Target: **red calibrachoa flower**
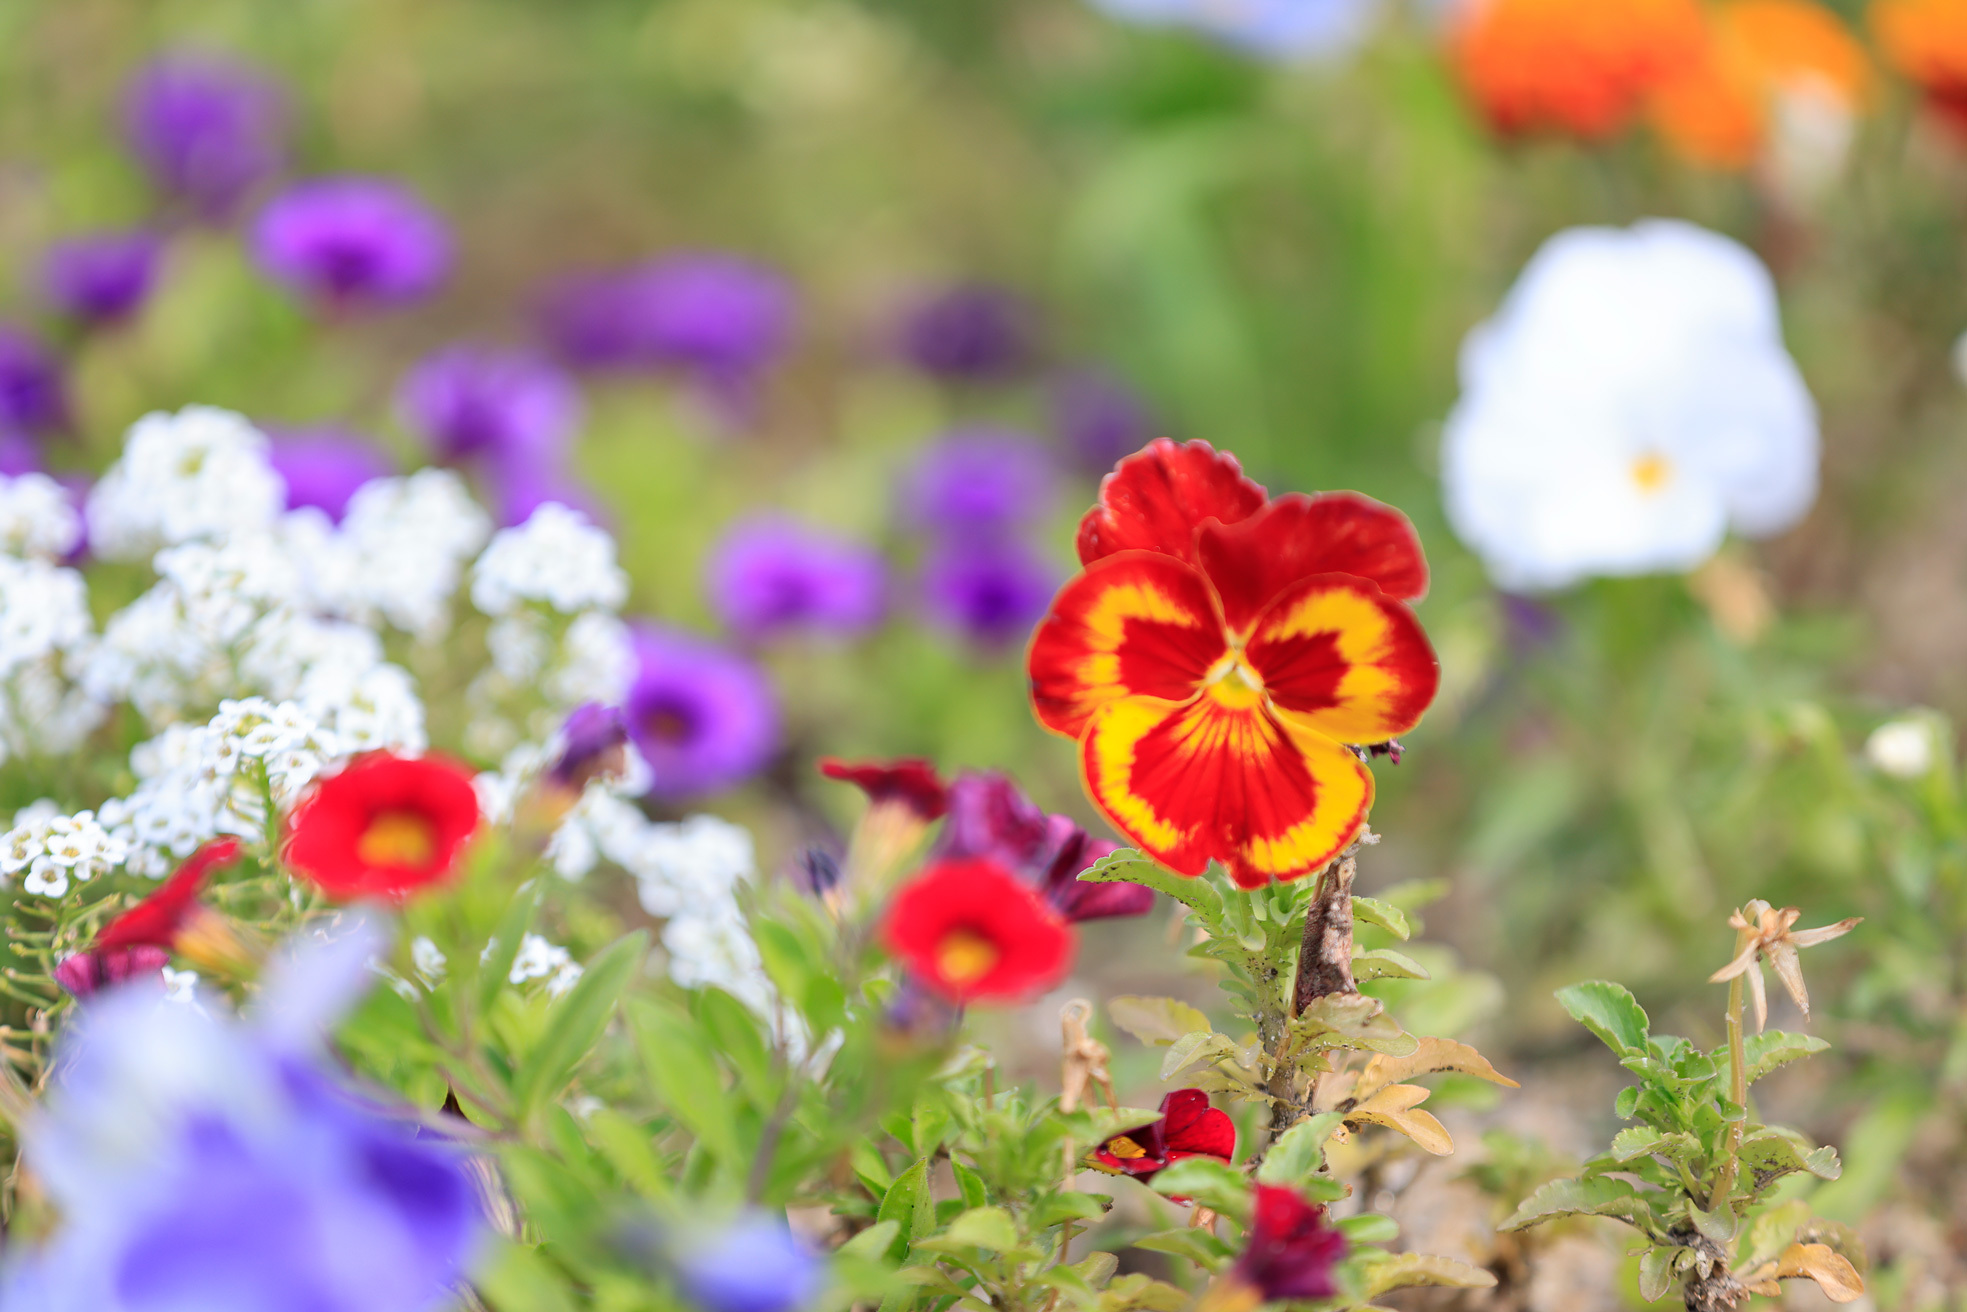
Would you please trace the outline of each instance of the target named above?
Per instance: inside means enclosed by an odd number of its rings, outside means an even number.
[[[1458,8],[1453,31],[1453,57],[1471,98],[1498,133],[1559,132],[1590,140],[1608,137],[1624,129],[1641,110],[1650,94],[1698,60],[1704,38],[1702,6],[1695,0],[1470,0]]]
[[[73,997],[86,997],[104,987],[161,970],[189,926],[205,914],[196,899],[211,871],[237,861],[241,845],[234,838],[205,843],[153,893],[106,926],[87,950],[61,960],[53,976]]]
[[[1373,776],[1348,744],[1379,744],[1413,728],[1438,689],[1438,662],[1419,624],[1405,603],[1426,591],[1426,564],[1411,523],[1391,507],[1352,493],[1267,497],[1230,456],[1201,443],[1159,441],[1117,466],[1079,530],[1082,573],[1060,590],[1028,656],[1035,712],[1046,728],[1080,742],[1082,772],[1089,794],[1111,822],[1147,854],[1181,874],[1197,877],[1215,859],[1246,889],[1314,872],[1352,841],[1366,821],[1374,793]]]
[[[1316,1300],[1331,1297],[1337,1290],[1333,1269],[1349,1247],[1343,1234],[1330,1224],[1324,1206],[1310,1203],[1293,1189],[1259,1184],[1254,1186],[1254,1215],[1244,1252],[1204,1299],[1204,1306],[1217,1312],[1275,1302]]]
[[[819,770],[827,779],[854,784],[864,792],[871,804],[901,803],[925,824],[943,817],[948,808],[948,789],[929,760],[918,758],[903,758],[890,762],[852,763],[830,757],[819,760]]]
[[[1050,910],[1038,894],[996,862],[979,858],[939,861],[895,895],[884,926],[887,945],[932,990],[954,1001],[1017,1001],[1036,995],[1061,980],[1071,967],[1077,939],[1070,926]]]
[[[459,764],[437,757],[407,758],[381,752],[357,759],[340,773],[320,783],[290,819],[286,858],[308,879],[333,897],[344,899],[371,897],[399,900],[450,875],[478,824],[481,815],[471,773]]]
[[[1161,1102],[1162,1118],[1151,1125],[1110,1137],[1093,1152],[1093,1163],[1098,1169],[1147,1181],[1173,1162],[1197,1156],[1212,1157],[1227,1164],[1233,1155],[1236,1141],[1235,1125],[1227,1113],[1211,1106],[1207,1093],[1190,1087],[1168,1093]]]

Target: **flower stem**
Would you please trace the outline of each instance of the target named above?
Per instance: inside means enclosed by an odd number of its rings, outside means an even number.
[[[1743,975],[1738,974],[1730,982],[1726,1021],[1731,1067],[1731,1099],[1739,1107],[1746,1108],[1747,1080],[1744,1028]],[[1711,1212],[1728,1203],[1735,1183],[1738,1166],[1738,1155],[1744,1131],[1744,1121],[1738,1120],[1728,1125],[1723,1158],[1708,1200],[1707,1210]],[[1752,964],[1749,969],[1759,969],[1759,965]]]

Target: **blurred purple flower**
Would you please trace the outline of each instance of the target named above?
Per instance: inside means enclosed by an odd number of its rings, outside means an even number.
[[[1381,7],[1379,0],[1246,0],[1230,5],[1216,0],[1093,0],[1095,6],[1118,18],[1146,24],[1189,28],[1253,56],[1279,60],[1338,56],[1351,50],[1364,39]]]
[[[582,367],[644,369],[681,368],[716,387],[744,386],[783,352],[789,338],[794,308],[792,290],[782,275],[761,265],[727,255],[687,252],[618,271],[583,274],[563,279],[548,290],[541,309],[541,329],[562,358]]]
[[[925,563],[921,578],[924,605],[930,618],[985,648],[1001,648],[1023,642],[1045,612],[1059,580],[1054,568],[1018,542],[985,537],[975,538],[958,537],[935,545]]]
[[[872,547],[824,533],[790,519],[767,515],[739,521],[725,532],[706,565],[706,590],[710,606],[726,626],[747,639],[762,639],[784,631],[801,629],[834,634],[855,634],[878,624],[886,607],[886,571],[880,555]]]
[[[0,323],[0,433],[39,434],[66,428],[69,418],[68,402],[60,362],[40,341],[22,329]]]
[[[549,361],[532,353],[456,344],[425,357],[401,380],[397,404],[408,426],[420,436],[437,459],[446,462],[483,458],[539,467],[559,461],[581,421],[582,399],[575,382]]]
[[[579,511],[595,524],[606,525],[610,521],[605,509],[586,485],[561,462],[548,460],[511,459],[488,462],[484,471],[486,492],[491,510],[501,527],[510,527],[525,523],[541,505],[557,503]]]
[[[0,476],[17,477],[23,474],[42,471],[43,467],[40,448],[36,442],[18,431],[0,428]],[[67,483],[67,477],[57,480]]]
[[[779,745],[779,716],[773,692],[763,673],[741,655],[708,641],[676,630],[641,624],[634,633],[638,670],[624,707],[631,737],[653,771],[653,795],[668,800],[715,792],[740,783],[765,766]]]
[[[903,514],[914,524],[941,534],[993,533],[1011,526],[1025,524],[1044,516],[1053,499],[1055,477],[1052,460],[1038,440],[1017,431],[991,428],[953,430],[923,452],[902,484]]]
[[[406,187],[388,179],[358,176],[309,179],[291,186],[268,203],[255,222],[252,245],[255,258],[266,274],[330,308],[409,301],[434,291],[448,272],[453,254],[446,222]]]
[[[339,522],[355,492],[365,483],[394,473],[390,457],[367,438],[332,427],[276,431],[270,443],[269,461],[286,484],[286,504],[290,510],[312,505]]]
[[[124,95],[126,140],[158,189],[188,202],[207,217],[225,218],[254,186],[280,167],[285,153],[286,99],[277,84],[253,67],[226,57],[208,53],[178,52],[157,58],[134,75]]]
[[[561,751],[547,771],[547,778],[558,787],[577,796],[595,777],[620,774],[624,763],[624,749],[629,740],[626,721],[621,709],[591,702],[580,705],[569,714],[561,729]]]
[[[111,323],[128,317],[140,307],[153,286],[162,245],[159,236],[144,230],[94,233],[62,240],[49,247],[42,270],[45,291],[50,303],[61,313],[92,323]]]
[[[1078,874],[1118,849],[1118,843],[1091,837],[1068,816],[1046,814],[1005,775],[994,772],[964,772],[949,787],[949,812],[935,848],[938,858],[992,858],[1037,887],[1061,916],[1070,921],[1145,915],[1155,904],[1152,890],[1134,883],[1079,883]]]
[[[745,1216],[718,1234],[684,1245],[678,1255],[678,1271],[685,1294],[705,1312],[798,1312],[814,1300],[823,1287],[821,1264],[815,1255],[791,1233],[783,1219],[759,1213]]]
[[[1109,375],[1094,371],[1080,371],[1063,376],[1055,385],[1052,399],[1055,430],[1064,445],[1081,467],[1099,474],[1110,470],[1121,459],[1143,448],[1156,435],[1154,423],[1137,396]]]
[[[919,369],[934,376],[960,382],[994,381],[1016,376],[1031,366],[1035,355],[1032,313],[1025,301],[1010,292],[985,284],[962,284],[946,290],[922,302],[906,316],[901,330],[900,347],[902,357]]]
[[[40,1248],[17,1247],[5,1306],[25,1312],[99,1308],[254,1312],[303,1307],[313,1312],[426,1312],[447,1302],[483,1248],[487,1227],[461,1151],[349,1086],[319,1056],[318,1025],[330,1021],[367,986],[366,960],[384,943],[379,933],[361,933],[314,951],[334,957],[326,974],[310,965],[269,990],[250,1024],[169,1000],[158,989],[115,988],[72,1021],[57,1081],[27,1137],[25,1156],[60,1209],[62,1224]]]

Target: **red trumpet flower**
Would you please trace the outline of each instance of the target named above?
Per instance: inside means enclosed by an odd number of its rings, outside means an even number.
[[[1016,1001],[1036,995],[1061,980],[1070,968],[1076,944],[1074,930],[1048,908],[1040,896],[997,863],[983,858],[939,861],[896,894],[885,922],[885,937],[890,948],[927,987],[959,1004],[981,1000]]]
[[[1285,1301],[1308,1301],[1331,1297],[1336,1291],[1333,1269],[1349,1247],[1343,1234],[1330,1224],[1324,1207],[1307,1201],[1293,1189],[1259,1184],[1254,1186],[1254,1215],[1245,1250],[1221,1282],[1223,1293],[1212,1290],[1204,1303],[1217,1308]]]
[[[379,752],[356,760],[340,773],[322,782],[292,815],[286,857],[301,874],[335,898],[376,897],[398,901],[450,875],[481,817],[471,773],[462,766],[438,757],[406,758]]]
[[[1217,860],[1246,888],[1317,871],[1357,836],[1373,799],[1373,777],[1351,746],[1384,743],[1415,726],[1438,688],[1437,660],[1407,602],[1424,594],[1428,574],[1418,539],[1401,513],[1357,494],[1289,495],[1270,500],[1230,456],[1201,443],[1158,441],[1118,466],[1080,527],[1079,552],[1086,569],[1058,594],[1028,653],[1034,710],[1045,728],[1079,741],[1085,787],[1108,819],[1147,854],[1179,873],[1196,877]]]
[[[830,757],[820,759],[819,769],[826,778],[855,785],[865,793],[871,805],[900,802],[925,824],[941,818],[948,808],[948,791],[931,762],[921,758],[903,758],[891,762],[853,763]]]
[[[1148,1181],[1171,1163],[1190,1157],[1209,1156],[1227,1164],[1233,1155],[1236,1141],[1235,1125],[1227,1113],[1212,1107],[1206,1092],[1190,1088],[1169,1092],[1160,1103],[1161,1119],[1150,1125],[1110,1137],[1093,1151],[1093,1164],[1100,1170]]]
[[[194,921],[209,915],[195,901],[210,873],[237,860],[241,844],[230,838],[204,844],[149,896],[105,926],[89,948],[64,959],[55,968],[54,979],[74,997],[86,997],[104,987],[161,970]]]

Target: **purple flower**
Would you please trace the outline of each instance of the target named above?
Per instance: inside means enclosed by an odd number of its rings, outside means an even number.
[[[42,343],[22,329],[0,323],[0,433],[37,434],[66,428],[69,418],[68,403],[60,363]]]
[[[295,184],[274,198],[259,215],[252,238],[254,256],[267,275],[332,308],[403,301],[419,298],[437,288],[449,270],[452,255],[451,238],[443,220],[404,186],[386,179],[356,176],[318,178]]]
[[[986,858],[995,860],[1037,887],[1061,916],[1071,921],[1147,914],[1154,904],[1152,889],[1133,883],[1080,883],[1076,876],[1119,848],[1115,842],[1091,837],[1068,816],[1046,814],[1004,774],[993,772],[965,772],[949,786],[949,814],[936,844],[936,855],[945,859]]]
[[[683,1291],[705,1312],[797,1312],[812,1302],[822,1289],[822,1268],[817,1258],[791,1234],[783,1219],[755,1213],[740,1220],[706,1242],[689,1243],[677,1259]]]
[[[448,462],[482,458],[539,466],[559,461],[581,420],[582,402],[577,384],[556,366],[535,354],[469,345],[453,345],[424,358],[405,376],[398,390],[398,406],[408,426],[417,432],[438,460]]]
[[[287,486],[286,504],[291,510],[309,505],[320,509],[339,522],[355,492],[367,482],[393,474],[392,462],[382,450],[363,437],[332,428],[292,430],[273,436],[268,459]]]
[[[560,356],[582,367],[645,369],[678,368],[689,370],[716,384],[744,383],[779,357],[789,338],[794,307],[791,289],[781,275],[758,264],[720,254],[679,254],[624,270],[576,275],[550,287],[541,308],[541,328]]]
[[[1062,442],[1081,467],[1101,474],[1109,470],[1121,459],[1143,448],[1156,434],[1155,425],[1136,395],[1105,373],[1084,370],[1061,377],[1052,392],[1054,427]]]
[[[1367,35],[1380,7],[1372,0],[1250,0],[1230,6],[1205,0],[1094,0],[1095,6],[1118,18],[1154,25],[1187,27],[1253,56],[1278,60],[1334,57],[1351,51]]]
[[[42,271],[46,294],[51,304],[60,312],[91,323],[112,323],[133,314],[148,296],[154,282],[162,242],[157,235],[145,230],[102,232],[66,239],[54,244],[46,254]]]
[[[922,573],[923,602],[930,617],[984,648],[1002,648],[1024,641],[1048,607],[1058,581],[1055,569],[1019,543],[996,539],[959,537],[932,548]]]
[[[486,490],[492,510],[500,525],[510,527],[525,523],[541,505],[557,503],[579,511],[595,524],[607,524],[608,517],[590,489],[573,473],[557,461],[521,460],[492,461],[486,468]]]
[[[938,377],[961,382],[993,381],[1015,376],[1031,366],[1034,354],[1031,310],[1023,300],[1004,290],[984,284],[967,284],[953,287],[922,302],[906,318],[901,331],[900,353],[915,367]]]
[[[902,491],[905,514],[913,523],[940,533],[992,533],[1011,526],[1027,524],[1043,516],[1053,499],[1054,474],[1051,459],[1037,440],[1017,431],[989,428],[956,429],[924,451],[905,480]]]
[[[287,118],[285,98],[278,86],[253,67],[213,54],[181,52],[162,56],[140,70],[127,87],[124,104],[126,140],[158,189],[185,200],[208,217],[225,217],[254,186],[278,168],[283,160]]]
[[[18,431],[0,427],[0,474],[10,478],[33,472],[41,472],[43,468],[40,449],[34,441]],[[57,480],[67,483],[69,479],[65,477]]]
[[[779,717],[773,692],[761,671],[741,656],[709,641],[675,630],[645,625],[636,628],[634,640],[638,669],[625,706],[630,735],[653,773],[652,793],[661,798],[673,799],[715,792],[736,785],[764,767],[779,745]]]
[[[570,713],[563,726],[561,734],[563,745],[559,755],[547,772],[548,779],[556,786],[577,796],[595,777],[618,774],[623,769],[624,749],[629,739],[626,721],[621,710],[598,703],[585,703]]]
[[[882,557],[873,549],[780,517],[760,517],[740,521],[728,530],[714,550],[706,568],[706,589],[711,607],[727,627],[751,640],[790,630],[803,629],[836,634],[854,634],[878,624],[885,608],[886,578]]]

